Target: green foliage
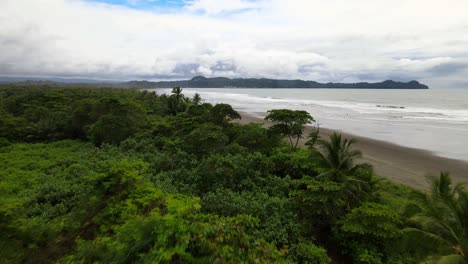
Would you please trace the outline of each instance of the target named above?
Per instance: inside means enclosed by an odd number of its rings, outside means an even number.
[[[202,124],[194,128],[192,132],[184,137],[184,142],[188,150],[193,153],[199,155],[206,155],[210,153],[214,153],[222,151],[225,146],[228,142],[228,137],[223,133],[221,128],[213,124]]]
[[[276,148],[271,155],[270,158],[274,165],[274,174],[281,177],[288,176],[295,179],[300,179],[305,176],[312,176],[317,175],[318,164],[317,159],[317,153],[302,149],[299,149],[295,151],[292,151],[288,148]]]
[[[301,213],[300,215],[302,219],[304,227],[308,233],[312,232],[313,233],[320,229],[327,229],[334,225],[340,217],[344,216],[348,210],[352,207],[345,184],[331,181],[319,181],[309,177],[305,177],[297,182],[297,190],[291,193]]]
[[[113,212],[117,210],[126,210],[125,221],[118,221],[109,228],[110,234],[104,233],[91,241],[79,239],[76,253],[66,258],[66,262],[105,263],[127,263],[131,262],[148,263],[190,263],[225,262],[229,263],[240,262],[272,262],[278,260],[280,253],[264,241],[252,239],[247,233],[249,229],[254,227],[258,223],[254,218],[246,216],[239,216],[228,218],[199,214],[198,211],[200,207],[196,199],[191,199],[180,196],[169,196],[159,193],[154,189],[144,195],[140,193],[130,193],[124,204],[112,209]],[[134,206],[129,207],[129,203]]]
[[[237,125],[233,128],[235,135],[233,141],[241,146],[245,147],[249,150],[253,152],[271,153],[274,148],[281,146],[281,138],[277,134],[271,133],[259,123],[251,123],[244,125]]]
[[[230,105],[226,104],[216,104],[211,110],[211,115],[214,123],[219,124],[217,125],[225,126],[227,125],[229,121],[231,121],[235,119],[241,119],[241,117],[238,112],[233,109]]]
[[[351,204],[358,204],[362,202],[370,196],[375,191],[376,183],[374,179],[372,166],[368,164],[355,164],[355,159],[361,157],[361,152],[351,148],[355,141],[342,138],[341,134],[333,133],[330,137],[330,141],[321,141],[322,150],[319,154],[321,158],[320,162],[324,172],[318,175],[318,178],[324,180],[332,181],[345,184],[346,188],[348,203]]]
[[[3,149],[0,153],[0,159],[4,162],[0,163],[0,207],[2,211],[1,215],[6,216],[8,231],[2,232],[10,242],[5,245],[2,240],[1,257],[9,262],[24,261],[42,256],[36,263],[42,263],[48,258],[53,258],[62,254],[70,241],[68,236],[79,229],[80,219],[85,213],[86,200],[90,198],[92,188],[86,178],[104,172],[113,161],[120,158],[113,149],[97,150],[90,144],[71,141],[63,141],[49,144],[14,144]]]
[[[382,263],[392,255],[394,248],[394,244],[401,238],[402,230],[401,232],[402,222],[401,218],[397,213],[386,206],[372,202],[367,202],[352,210],[338,222],[337,234],[337,238],[343,246],[346,252],[352,257],[356,263]]]
[[[241,214],[250,215],[255,215],[259,220],[259,227],[256,233],[257,236],[273,243],[279,247],[285,246],[296,241],[300,234],[300,226],[295,212],[290,201],[287,197],[271,195],[267,193],[262,193],[249,191],[245,191],[237,193],[227,189],[219,189],[205,195],[201,202],[203,211],[210,213],[226,216],[233,216]],[[281,195],[281,193],[276,193],[276,195]]]
[[[124,102],[113,100],[101,100],[102,103],[98,105],[96,116],[100,116],[94,124],[90,126],[89,132],[89,136],[91,140],[95,145],[99,146],[104,143],[115,144],[119,144],[119,143],[132,135],[144,126],[146,122],[146,114],[143,108],[133,102]]]
[[[453,186],[450,177],[448,173],[441,173],[439,177],[432,179],[432,193],[423,196],[419,209],[410,219],[412,226],[405,230],[411,238],[416,240],[421,241],[434,247],[434,251],[430,260],[439,263],[468,263],[468,193],[462,184]]]
[[[230,105],[203,103],[199,95],[191,99],[184,96],[181,88],[176,87],[170,95],[159,95],[154,92],[120,89],[65,88],[12,85],[0,85],[0,262],[5,263],[316,263],[345,262],[366,263],[416,263],[423,260],[445,262],[463,259],[466,254],[466,192],[461,186],[453,187],[445,174],[437,181],[432,194],[427,195],[377,179],[370,164],[355,164],[360,153],[352,149],[353,141],[334,134],[329,142],[323,143],[319,153],[314,147],[319,135],[314,130],[309,137],[309,149],[297,149],[305,125],[315,120],[305,111],[271,110],[267,119],[275,123],[270,130],[257,124],[240,125],[230,122],[241,117]],[[421,238],[432,243],[407,243],[408,238]],[[289,138],[289,147],[282,141],[284,135]]]
[[[192,101],[194,105],[198,105],[200,104],[202,100],[200,94],[196,93],[195,93],[192,99]]]
[[[270,121],[274,124],[270,129],[275,132],[287,137],[290,145],[293,150],[297,148],[299,141],[303,134],[305,127],[308,123],[315,122],[314,118],[306,111],[299,110],[277,109],[268,111],[269,114],[264,119]]]
[[[0,87],[0,96],[5,99],[0,112],[4,112],[0,117],[0,137],[4,137],[13,142],[38,142],[78,138],[83,139],[92,138],[95,144],[99,145],[103,143],[117,143],[138,131],[146,124],[146,115],[151,109],[147,105],[148,98],[159,100],[154,93],[139,93],[135,91],[116,89],[94,89],[76,88],[72,89],[56,88],[16,87]]]
[[[369,202],[361,205],[361,206],[354,209],[339,223],[340,227],[340,231],[354,235],[361,236],[365,239],[372,239],[372,238],[384,240],[399,237],[401,233],[399,227],[401,224],[398,214],[386,206],[371,202]]]
[[[361,157],[361,152],[357,150],[352,150],[351,148],[355,141],[354,139],[344,139],[341,134],[333,133],[330,137],[329,141],[319,141],[322,148],[322,152],[320,152],[322,159],[323,166],[328,170],[320,176],[327,177],[336,181],[342,181],[351,174],[353,169],[355,169],[355,165],[354,163],[356,159]]]
[[[327,254],[326,250],[311,243],[307,242],[301,242],[291,249],[292,253],[290,259],[292,261],[296,263],[313,264],[324,264],[331,263],[331,260]]]
[[[93,143],[98,146],[102,145],[103,143],[114,144],[119,144],[119,143],[133,134],[136,128],[138,128],[138,124],[135,124],[128,120],[119,116],[107,115],[100,118],[96,123],[91,126],[90,131],[90,138]]]
[[[3,163],[0,171],[2,196],[0,213],[2,229],[2,258],[11,262],[38,258],[42,261],[65,256],[64,261],[79,262],[113,262],[125,263],[134,261],[151,262],[169,262],[177,260],[202,263],[215,261],[232,262],[240,261],[257,262],[274,262],[280,258],[280,253],[267,243],[250,235],[259,223],[255,218],[237,215],[229,218],[200,214],[198,199],[177,195],[169,195],[162,192],[147,180],[147,164],[137,160],[129,160],[113,148],[96,149],[88,144],[70,141],[50,144],[24,145],[14,145],[9,147],[8,152],[0,152]],[[72,249],[76,242],[76,250]]]
[[[9,146],[11,144],[9,140],[3,137],[1,137],[0,140],[0,148],[3,147]]]
[[[187,108],[189,100],[182,93],[183,89],[180,87],[176,87],[172,89],[172,93],[167,99],[167,105],[168,113],[175,116],[179,113],[184,112]]]
[[[245,154],[240,153],[235,155],[229,154],[225,155],[221,154],[212,155],[201,161],[195,172],[196,178],[194,179],[195,187],[194,189],[198,191],[197,194],[207,193],[210,190],[215,190],[222,187],[237,191],[255,189],[256,182],[269,175],[272,165],[261,153]]]

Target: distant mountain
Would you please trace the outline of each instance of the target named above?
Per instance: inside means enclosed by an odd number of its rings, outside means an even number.
[[[404,82],[400,82],[389,80],[383,82],[371,83],[364,82],[354,83],[320,83],[315,81],[293,80],[283,80],[260,78],[237,78],[233,79],[221,77],[213,78],[207,78],[200,75],[189,80],[169,81],[160,81],[156,82],[148,81],[138,81],[122,82],[102,80],[86,79],[51,78],[21,77],[0,77],[0,83],[17,83],[23,85],[38,85],[61,86],[73,86],[80,85],[106,87],[121,87],[144,88],[170,88],[178,86],[185,88],[308,88],[328,88],[359,89],[427,89],[429,87],[416,81]]]
[[[259,79],[251,78],[247,79],[241,78],[231,79],[222,77],[212,78],[207,78],[200,75],[189,80],[152,82],[148,81],[134,81],[123,83],[124,85],[139,88],[169,88],[179,86],[189,88],[319,88],[368,89],[428,89],[429,87],[416,81],[404,82],[398,82],[390,80],[374,83],[361,82],[357,83],[321,83],[313,81],[295,80],[281,80],[261,78]]]

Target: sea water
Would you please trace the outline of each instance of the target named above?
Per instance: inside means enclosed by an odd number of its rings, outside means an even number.
[[[267,111],[273,109],[284,109],[306,110],[313,116],[321,127],[337,130],[374,139],[386,141],[408,147],[426,150],[440,156],[468,161],[468,89],[393,90],[355,89],[278,89],[202,88],[194,89],[184,89],[185,96],[192,96],[198,92],[204,101],[210,103],[229,103],[237,110],[261,117],[265,116]],[[170,93],[170,89],[164,89],[160,92]]]

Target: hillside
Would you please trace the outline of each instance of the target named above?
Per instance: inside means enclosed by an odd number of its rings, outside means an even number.
[[[399,82],[390,80],[374,83],[363,82],[355,83],[320,83],[315,81],[295,80],[281,80],[261,78],[259,79],[252,78],[248,79],[241,78],[231,79],[222,77],[212,78],[207,78],[200,75],[189,80],[152,82],[148,81],[132,81],[124,84],[133,87],[150,88],[169,88],[177,86],[191,88],[331,88],[354,89],[428,89],[429,87],[416,81],[404,82]]]
[[[222,77],[208,78],[202,76],[198,76],[188,80],[164,81],[136,81],[122,82],[101,80],[85,79],[49,78],[23,77],[14,78],[10,77],[0,77],[0,83],[16,83],[22,85],[28,85],[30,86],[41,85],[61,87],[66,86],[75,86],[77,85],[91,87],[114,87],[137,88],[170,88],[174,87],[199,88],[308,88],[329,88],[352,89],[430,89],[427,85],[422,84],[417,81],[401,82],[390,80],[374,83],[363,82],[355,83],[320,83],[315,81],[295,80],[281,80],[261,78],[257,79],[253,78],[241,78],[231,79]]]

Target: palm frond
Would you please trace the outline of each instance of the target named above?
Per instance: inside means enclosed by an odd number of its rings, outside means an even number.
[[[453,185],[449,173],[443,172],[436,178],[432,178],[432,192],[424,197],[421,203],[421,207],[409,220],[417,227],[406,229],[408,234],[410,234],[415,238],[429,242],[438,247],[443,246],[446,252],[453,254],[438,258],[434,263],[467,263],[468,249],[468,193],[461,184]]]
[[[402,231],[410,236],[412,240],[413,239],[419,243],[427,243],[439,248],[441,247],[445,247],[449,249],[453,246],[450,242],[439,236],[435,234],[416,228],[406,228]]]
[[[438,257],[434,257],[428,260],[430,263],[443,264],[466,264],[468,263],[466,259],[462,256],[457,254],[451,254],[453,255],[449,255]]]

